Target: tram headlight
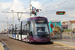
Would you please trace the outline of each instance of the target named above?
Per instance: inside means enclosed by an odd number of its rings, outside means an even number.
[[[46,36],[49,37],[49,36],[50,35]]]
[[[50,39],[47,40],[50,41]]]
[[[38,41],[38,40],[39,39],[35,40]]]

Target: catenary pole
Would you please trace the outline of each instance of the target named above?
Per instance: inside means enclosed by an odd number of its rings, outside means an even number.
[[[29,3],[30,9],[30,18],[31,16],[31,0],[29,0],[30,5]]]

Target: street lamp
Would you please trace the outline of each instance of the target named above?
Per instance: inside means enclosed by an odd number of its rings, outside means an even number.
[[[12,9],[13,20],[13,26],[14,24],[14,11]]]
[[[31,16],[31,0],[29,0],[30,6],[29,4],[30,8],[30,18]]]
[[[8,17],[6,17],[7,21],[7,37],[8,35]]]

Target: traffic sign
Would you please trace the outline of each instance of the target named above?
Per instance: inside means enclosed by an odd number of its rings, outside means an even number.
[[[65,15],[65,11],[57,11],[56,14],[59,15]]]

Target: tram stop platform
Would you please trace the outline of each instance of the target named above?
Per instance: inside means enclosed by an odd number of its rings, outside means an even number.
[[[50,40],[55,44],[56,44],[68,47],[73,48],[75,49],[75,43],[74,42],[70,42],[61,40]]]
[[[0,50],[4,50],[3,46],[0,41]]]

